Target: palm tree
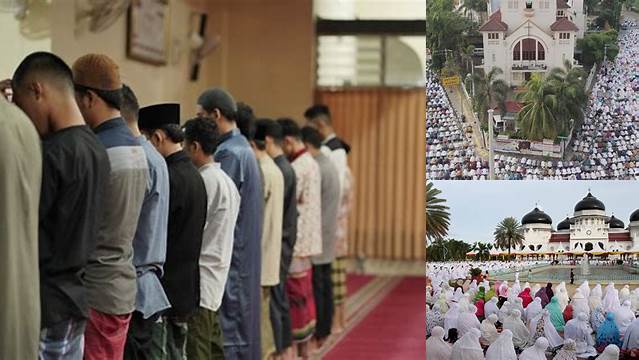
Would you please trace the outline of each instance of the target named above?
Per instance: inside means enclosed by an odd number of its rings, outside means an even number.
[[[427,261],[431,262],[436,261],[445,261],[448,257],[449,252],[448,247],[448,240],[438,239],[431,243],[431,245],[427,247],[426,255]]]
[[[522,226],[518,220],[512,217],[507,217],[498,224],[494,232],[495,247],[503,249],[508,248],[508,254],[510,259],[511,248],[523,245],[524,235]]]
[[[449,207],[443,204],[447,201],[437,196],[441,194],[441,191],[433,187],[433,182],[427,182],[426,187],[427,198],[426,203],[426,230],[427,240],[441,240],[447,235],[450,222],[450,218]]]
[[[484,260],[489,258],[490,256],[490,251],[492,247],[492,245],[484,243],[478,242],[474,244],[474,246],[472,250],[477,252],[476,255],[476,259],[479,260]]]
[[[531,78],[526,84],[526,91],[517,95],[517,98],[523,102],[523,106],[518,116],[518,120],[519,126],[525,138],[529,140],[555,139],[557,135],[556,118],[554,112],[557,107],[557,98],[551,83],[544,78],[539,74],[533,74]]]
[[[466,72],[467,73],[471,71],[473,63],[472,56],[474,52],[475,46],[473,45],[469,45],[467,46],[462,48],[460,51],[461,60],[465,62],[465,64],[464,68]]]
[[[508,87],[504,80],[498,78],[503,72],[500,68],[494,67],[488,73],[483,76],[478,73],[475,74],[474,79],[476,85],[475,89],[474,110],[480,114],[480,118],[483,122],[487,122],[487,111],[495,101],[504,114],[505,112],[505,103],[508,93]]]
[[[584,87],[586,75],[583,69],[574,67],[570,61],[566,60],[564,63],[564,69],[560,68],[553,69],[549,72],[548,79],[553,92],[556,96],[556,106],[554,112],[557,122],[557,126],[558,132],[567,135],[570,125],[570,120],[581,121],[583,118],[583,110],[587,101],[587,95]]]

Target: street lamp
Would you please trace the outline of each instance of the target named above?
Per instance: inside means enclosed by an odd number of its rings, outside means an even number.
[[[488,145],[489,149],[489,179],[494,181],[494,159],[493,141],[494,134],[493,125],[493,115],[494,109],[488,109],[488,121],[489,143]]]

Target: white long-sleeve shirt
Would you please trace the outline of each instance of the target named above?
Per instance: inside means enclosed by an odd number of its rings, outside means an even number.
[[[219,164],[210,163],[202,166],[199,170],[203,178],[207,194],[207,215],[203,233],[202,247],[199,261],[200,275],[200,306],[213,311],[217,311],[221,304],[230,266],[234,239],[234,230],[239,212],[240,202],[240,195],[234,183],[228,175],[220,168]]]

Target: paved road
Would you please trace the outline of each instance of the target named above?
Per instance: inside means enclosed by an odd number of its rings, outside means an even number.
[[[479,123],[474,121],[474,116],[472,110],[472,105],[470,101],[468,101],[464,95],[460,85],[455,87],[445,87],[447,93],[452,104],[451,104],[458,114],[464,114],[466,118],[464,125],[471,124],[473,130],[472,135],[475,149],[478,155],[487,161],[488,157],[488,150],[485,148],[481,139],[481,131]],[[463,106],[463,109],[460,107]]]

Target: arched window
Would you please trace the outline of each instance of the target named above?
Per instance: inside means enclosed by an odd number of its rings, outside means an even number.
[[[513,49],[513,61],[521,61],[519,60],[532,61],[545,60],[545,49],[542,43],[532,38],[525,38],[516,43]]]
[[[593,244],[589,242],[587,244],[586,242],[585,249],[586,251],[590,251],[593,250]]]
[[[536,58],[536,48],[536,41],[533,39],[527,38],[529,39],[523,39],[522,42],[522,60],[535,60]]]

